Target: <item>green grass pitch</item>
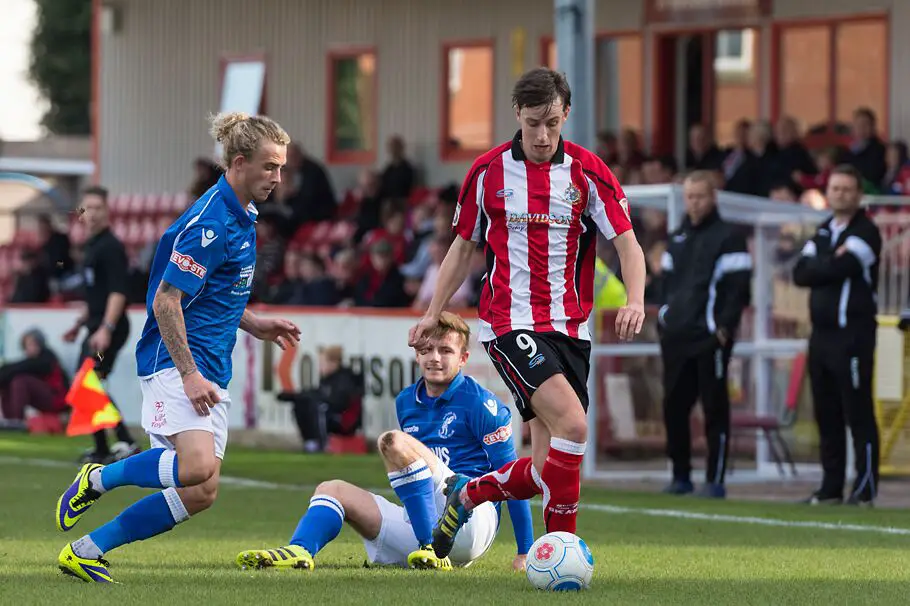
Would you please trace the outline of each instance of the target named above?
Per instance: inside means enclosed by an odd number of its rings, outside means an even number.
[[[56,531],[52,513],[57,498],[75,473],[74,459],[86,441],[0,435],[0,597],[3,604],[370,604],[444,604],[452,606],[553,603],[590,604],[772,604],[906,604],[910,598],[910,511],[801,507],[797,505],[737,502],[713,502],[583,487],[578,532],[589,544],[597,561],[592,589],[575,596],[534,592],[523,575],[509,570],[515,547],[506,513],[495,547],[472,567],[448,573],[362,568],[364,553],[360,539],[348,528],[318,556],[315,572],[241,571],[234,566],[234,556],[242,549],[279,546],[287,542],[316,482],[337,477],[368,487],[388,486],[378,458],[314,456],[229,449],[222,474],[270,483],[266,486],[238,483],[223,485],[215,507],[165,535],[108,553],[117,586],[88,585],[59,574],[55,559],[62,546],[107,520],[146,491],[124,488],[105,496],[71,534]],[[539,501],[534,504],[536,532],[541,533]],[[752,518],[777,520],[774,525],[749,522]]]

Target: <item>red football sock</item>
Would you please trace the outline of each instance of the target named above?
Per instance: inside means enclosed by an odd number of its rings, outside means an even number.
[[[541,492],[531,476],[532,464],[530,456],[509,463],[498,470],[486,474],[471,481],[466,485],[464,494],[468,500],[465,505],[473,507],[489,501],[496,502],[507,500],[521,500],[528,499]]]
[[[541,480],[543,487],[544,520],[547,532],[563,531],[575,534],[577,513],[580,491],[580,468],[586,445],[559,438],[551,438],[550,448],[541,473]]]

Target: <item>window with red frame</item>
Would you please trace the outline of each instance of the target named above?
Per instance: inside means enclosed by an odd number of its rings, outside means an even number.
[[[888,102],[888,25],[884,16],[833,21],[779,24],[775,27],[776,49],[776,72],[773,76],[777,91],[772,113],[774,119],[784,116],[793,116],[811,143],[828,144],[848,136],[853,113],[857,108],[867,107],[875,113],[880,134],[886,133]]]
[[[447,159],[471,159],[479,152],[484,152],[493,146],[494,128],[493,114],[494,96],[494,50],[491,42],[446,45],[444,49],[443,110],[442,156]]]
[[[329,56],[329,83],[330,97],[329,101],[328,156],[330,162],[372,163],[375,159],[376,147],[376,54],[371,50],[359,52],[335,53]]]

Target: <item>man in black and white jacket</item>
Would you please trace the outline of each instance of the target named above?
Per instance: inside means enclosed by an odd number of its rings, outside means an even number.
[[[879,260],[882,242],[879,230],[860,206],[863,194],[861,189],[862,177],[856,168],[844,164],[832,171],[827,188],[828,203],[833,212],[832,217],[820,225],[814,237],[807,242],[792,274],[796,285],[810,288],[810,316],[812,331],[809,343],[809,372],[816,420],[819,432],[823,478],[821,487],[805,501],[812,504],[843,502],[847,452],[845,420],[850,427],[855,452],[856,474],[852,490],[847,498],[848,504],[871,505],[876,496],[879,476],[879,437],[873,402],[873,366],[876,343]]]
[[[683,187],[686,215],[681,227],[670,235],[667,249],[662,258],[664,304],[657,315],[664,371],[664,419],[667,438],[667,453],[672,462],[673,479],[663,492],[686,495],[694,490],[691,480],[691,442],[689,418],[696,400],[700,398],[704,414],[708,454],[705,486],[700,492],[702,497],[725,498],[724,478],[727,460],[730,425],[730,406],[727,376],[728,365],[743,311],[750,301],[752,259],[741,231],[721,219],[717,211],[714,178],[711,172],[695,171],[686,178]]]

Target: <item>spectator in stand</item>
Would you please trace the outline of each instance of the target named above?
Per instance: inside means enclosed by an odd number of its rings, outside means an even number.
[[[25,354],[24,359],[0,366],[0,404],[6,422],[24,423],[26,408],[30,407],[45,413],[58,413],[67,409],[65,398],[69,385],[69,380],[56,355],[47,345],[45,336],[39,329],[33,329],[26,332],[21,338],[21,347]]]
[[[423,311],[428,307],[434,293],[441,265],[452,242],[451,234],[443,236],[437,236],[430,244],[429,251],[431,263],[424,276],[418,292],[412,306],[416,310]],[[466,279],[450,299],[449,306],[454,309],[468,308],[473,292],[473,286]]]
[[[798,203],[799,199],[800,193],[790,180],[784,180],[774,183],[771,187],[768,196],[771,200],[786,202]]]
[[[701,124],[693,124],[689,130],[689,144],[686,156],[686,167],[687,171],[696,170],[702,170],[721,171],[725,156],[724,152],[717,146],[707,128]]]
[[[600,131],[597,137],[597,143],[596,154],[612,169],[619,163],[618,150],[618,143],[616,135],[611,131]]]
[[[22,304],[33,303],[47,303],[50,298],[49,277],[40,263],[37,253],[28,249],[21,251],[19,263],[15,268],[15,281],[13,293],[10,298],[9,302]]]
[[[284,253],[281,279],[275,284],[266,284],[262,286],[262,294],[259,300],[264,303],[279,305],[289,304],[290,301],[300,280],[299,271],[302,254],[297,248],[288,248]]]
[[[617,164],[625,168],[628,173],[639,172],[646,159],[645,153],[641,150],[641,144],[638,134],[632,129],[628,128],[623,130],[619,139],[617,147]]]
[[[389,162],[383,170],[381,177],[380,194],[380,199],[399,198],[408,199],[412,192],[416,183],[416,176],[415,169],[406,157],[406,147],[402,137],[395,135],[388,140],[388,151],[390,158]]]
[[[298,264],[298,278],[294,283],[294,288],[287,303],[291,305],[306,306],[321,306],[330,307],[338,305],[341,300],[337,289],[333,280],[326,275],[325,265],[321,258],[311,253],[304,253],[300,258]]]
[[[68,235],[56,230],[49,215],[44,214],[38,217],[38,241],[39,263],[46,274],[58,280],[73,271],[74,264],[70,254],[70,241]]]
[[[431,247],[433,242],[437,239],[451,234],[451,227],[455,209],[445,204],[437,205],[433,218],[433,229],[420,241],[416,251],[411,260],[399,268],[405,279],[421,281],[432,263]]]
[[[337,207],[337,202],[333,187],[324,167],[313,158],[306,154],[305,150],[297,143],[291,143],[287,149],[287,163],[283,180],[288,182],[287,202],[292,212],[292,223],[295,229],[304,223],[317,222],[333,218]]]
[[[281,271],[284,260],[286,244],[280,228],[280,220],[274,215],[266,215],[256,220],[256,263],[254,271],[254,289],[253,298],[258,301],[268,303],[272,284],[281,279]]]
[[[356,305],[363,307],[407,307],[410,302],[404,288],[404,280],[400,273],[395,265],[394,249],[392,244],[386,240],[377,240],[370,245],[369,254],[369,265],[364,272],[357,285],[355,299]]]
[[[676,159],[671,155],[663,155],[663,156],[651,158],[646,161],[642,168],[642,179],[645,184],[663,184],[672,183],[678,170],[678,165]]]
[[[801,183],[804,176],[810,176],[818,173],[815,161],[801,141],[796,121],[791,117],[787,116],[782,118],[777,122],[775,130],[775,139],[778,149],[777,162],[783,175],[797,183]]]
[[[367,254],[363,257],[364,265],[369,265],[369,252],[374,242],[385,241],[392,245],[395,265],[400,265],[405,262],[409,243],[408,237],[405,232],[406,222],[406,203],[401,200],[389,200],[384,203],[381,218],[381,226],[373,230],[366,235],[363,242],[363,247]]]
[[[190,197],[194,200],[199,198],[214,185],[216,184],[222,173],[221,169],[216,163],[209,159],[202,157],[198,157],[194,163],[194,179],[188,190]]]
[[[780,163],[777,146],[774,141],[771,127],[766,121],[758,121],[752,124],[749,134],[749,148],[757,161],[757,181],[754,186],[753,194],[766,197],[773,183],[790,178],[789,174],[784,172]]]
[[[359,174],[357,186],[348,195],[352,198],[347,204],[355,205],[358,210],[356,220],[358,227],[354,237],[355,242],[360,242],[365,234],[379,226],[382,207],[382,199],[379,194],[380,190],[380,179],[378,173],[371,169],[365,169]]]
[[[331,261],[329,274],[334,283],[340,299],[338,305],[341,307],[350,307],[355,303],[358,272],[357,254],[353,248],[343,248],[335,253]]]
[[[836,165],[841,152],[835,147],[828,147],[814,154],[817,171],[814,175],[803,175],[798,184],[805,190],[811,190],[816,189],[820,191],[825,191],[831,173]]]
[[[886,173],[881,185],[881,189],[883,194],[906,196],[910,195],[910,156],[906,142],[902,140],[895,140],[888,145],[886,153]]]
[[[876,116],[871,109],[863,107],[856,110],[853,115],[852,135],[853,139],[844,157],[845,162],[857,168],[866,182],[877,189],[885,176],[886,170],[886,146],[877,135]]]
[[[749,148],[749,139],[752,123],[745,119],[738,122],[734,134],[734,143],[728,153],[723,165],[723,174],[725,182],[724,190],[738,193],[757,195],[759,181],[761,177],[760,172],[760,164]]]

